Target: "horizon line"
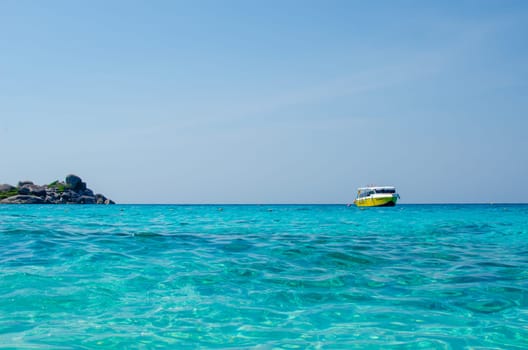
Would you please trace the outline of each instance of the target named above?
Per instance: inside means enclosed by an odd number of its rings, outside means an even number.
[[[183,206],[187,205],[192,206],[190,205],[219,206],[229,206],[246,205],[251,206],[280,205],[286,206],[291,205],[319,205],[336,206],[340,205],[345,206],[356,206],[352,203],[283,203],[215,203],[136,203],[129,202],[125,203],[117,203],[114,205],[179,205]],[[412,203],[399,203],[395,206],[416,205],[528,205],[528,202],[416,202]]]

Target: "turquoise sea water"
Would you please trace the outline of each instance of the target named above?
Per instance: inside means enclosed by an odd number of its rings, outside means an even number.
[[[147,349],[158,348],[343,349],[528,349],[528,205],[402,205],[392,208],[359,209],[345,206],[158,206],[154,205],[64,206],[3,205],[0,209],[0,348],[68,349],[117,348]]]

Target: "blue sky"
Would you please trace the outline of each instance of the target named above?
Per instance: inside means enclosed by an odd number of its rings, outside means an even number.
[[[72,172],[81,176],[91,188],[123,203],[351,203],[357,187],[372,183],[396,185],[404,203],[441,202],[526,202],[528,170],[528,2],[524,1],[173,1],[84,1],[0,1],[0,183],[15,183],[22,178],[45,184]]]

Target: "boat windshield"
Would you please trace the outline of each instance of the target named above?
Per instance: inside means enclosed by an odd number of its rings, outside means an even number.
[[[375,193],[374,190],[363,190],[359,192],[358,197],[360,198],[367,197]]]
[[[391,188],[378,188],[380,189],[375,189],[375,193],[386,193],[391,194],[395,193],[395,189]]]
[[[359,190],[358,194],[358,198],[362,198],[370,196],[376,194],[392,194],[396,193],[395,189],[393,188],[386,188],[382,187],[380,188],[367,188]]]

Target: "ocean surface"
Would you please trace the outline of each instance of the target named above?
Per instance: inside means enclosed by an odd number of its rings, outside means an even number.
[[[27,349],[155,349],[233,348],[244,349],[528,349],[528,205],[401,205],[391,208],[361,209],[339,205],[188,205],[43,206],[35,205],[2,205],[0,211],[0,348]]]

